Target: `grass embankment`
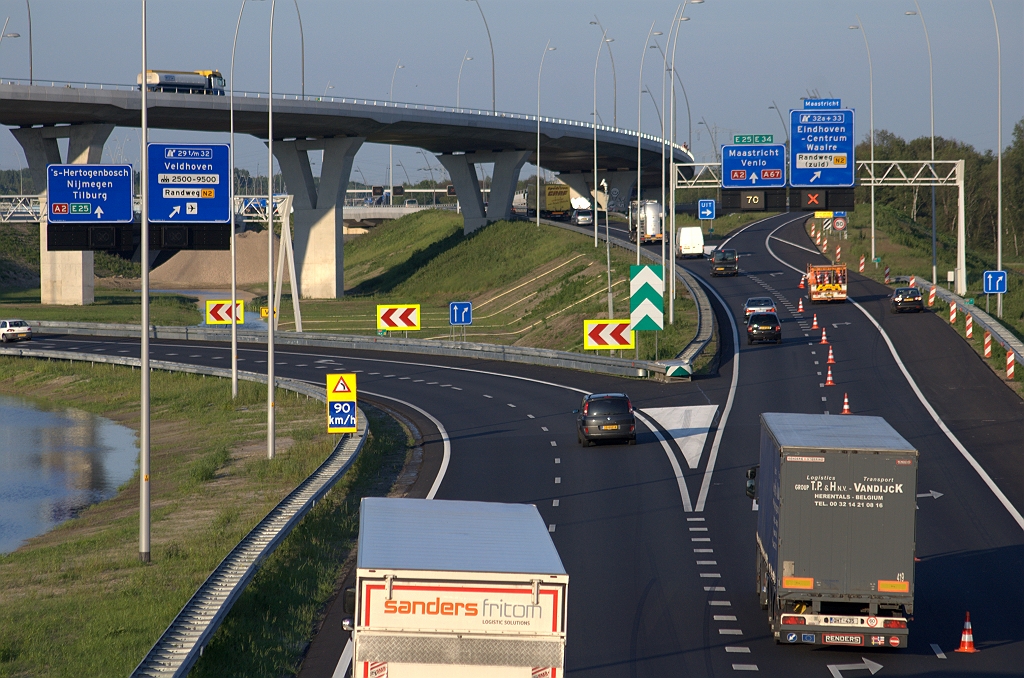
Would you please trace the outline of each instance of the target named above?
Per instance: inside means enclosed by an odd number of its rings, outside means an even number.
[[[278,451],[275,461],[265,459],[265,387],[241,381],[238,400],[228,398],[230,383],[222,379],[154,372],[152,376],[152,563],[145,566],[138,561],[138,476],[124,485],[115,497],[95,505],[0,560],[0,676],[109,676],[127,675],[214,567],[267,512],[327,457],[336,439],[323,433],[323,404],[282,391],[277,392]],[[356,532],[356,494],[374,489],[383,468],[402,464],[407,446],[405,432],[392,420],[370,409],[371,438],[358,464],[265,564],[206,653],[197,675],[275,676],[294,673],[321,607],[330,595]],[[137,429],[139,373],[126,368],[0,358],[0,392],[34,400],[40,407],[73,407],[96,412]]]
[[[605,246],[595,247],[591,238],[554,227],[523,222],[498,222],[465,237],[460,215],[423,211],[374,228],[369,234],[350,241],[345,247],[347,297],[341,300],[302,302],[303,330],[375,335],[377,304],[420,303],[424,330],[411,334],[421,338],[443,338],[449,336],[449,302],[470,300],[474,305],[474,324],[465,332],[468,341],[540,347],[574,351],[583,351],[582,320],[607,317],[607,275]],[[696,307],[680,284],[674,325],[667,324],[659,339],[659,357],[675,355],[692,339],[695,329]],[[629,318],[629,266],[636,261],[628,252],[612,247],[612,279],[616,317]],[[654,358],[654,340],[650,333],[642,333],[640,358]],[[291,303],[282,303],[281,328],[294,328]],[[623,356],[634,357],[635,351],[626,351]],[[254,300],[254,307],[266,301]]]
[[[702,220],[687,214],[676,214],[676,227],[700,226],[706,238],[713,239],[726,237],[738,229],[757,221],[768,218],[777,214],[772,212],[739,212],[730,214],[719,215],[715,220]]]
[[[129,290],[95,289],[95,303],[84,306],[57,306],[40,304],[40,290],[36,288],[0,292],[0,313],[5,317],[18,317],[28,320],[137,324],[141,323],[141,297],[139,293]],[[181,326],[196,325],[203,321],[197,306],[197,298],[173,294],[150,295],[150,324],[161,326]]]
[[[875,250],[882,261],[875,267],[871,261],[870,205],[858,205],[857,210],[851,213],[848,239],[837,241],[835,231],[829,233],[828,258],[835,260],[835,245],[841,245],[841,257],[853,271],[858,270],[861,255],[865,258],[864,276],[884,284],[884,270],[888,265],[891,277],[915,275],[925,281],[931,281],[931,224],[921,220],[915,223],[896,210],[886,206],[876,206]],[[1009,293],[1005,295],[1003,324],[1020,338],[1024,336],[1024,263],[1006,263],[1005,267],[1010,271]],[[995,262],[972,250],[967,250],[968,292],[964,297],[973,301],[981,308],[985,308],[985,296],[981,291],[982,271],[995,269]],[[956,246],[955,236],[939,234],[937,248],[939,284],[949,290],[953,286],[945,281],[946,272],[955,268]],[[1005,350],[993,340],[991,358],[986,361],[999,376],[1005,379]],[[970,344],[983,359],[983,330],[975,326]],[[937,298],[933,311],[939,313],[948,321],[948,304]],[[966,341],[964,317],[960,312],[955,329]],[[1024,394],[1024,386],[1018,382],[1006,382],[1020,394]],[[812,223],[820,229],[820,220],[808,219],[804,226],[809,231]],[[990,311],[995,316],[996,304],[993,298]]]

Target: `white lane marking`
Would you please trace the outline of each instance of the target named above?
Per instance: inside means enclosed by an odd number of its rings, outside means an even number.
[[[731,607],[731,601],[715,600],[711,600],[713,601],[708,601],[710,606],[720,606]]]
[[[214,360],[218,360],[223,359],[223,356],[212,356],[211,359]]]
[[[443,388],[449,387],[452,385],[450,384],[441,384],[440,387]]]
[[[544,426],[541,427],[542,431],[547,432],[549,430],[548,427]]]
[[[554,461],[555,464],[560,464],[561,462],[560,458],[555,458]]]
[[[412,378],[408,377],[399,377],[399,380],[409,380]]]
[[[527,417],[531,419],[535,419],[534,415],[530,414],[528,414]]]
[[[688,517],[686,522],[705,522],[706,519],[703,517]]]
[[[699,560],[695,563],[700,566],[703,565],[710,565],[712,566],[717,565],[717,561],[715,560]]]
[[[939,645],[933,643],[929,645],[938,659],[946,659],[946,656]]]
[[[557,442],[555,441],[550,441],[550,445],[553,447],[555,447],[557,446]]]
[[[684,512],[692,512],[693,510],[683,474],[682,470],[674,453],[660,430],[649,421],[646,417],[635,410],[634,413],[635,417],[649,429],[653,433],[660,442],[669,462],[675,476],[684,510]]]
[[[367,374],[371,376],[375,375],[379,375],[381,373],[379,372],[370,372]]]
[[[875,319],[866,309],[853,299],[848,299],[854,306],[859,309],[880,334],[888,347],[892,356],[912,389],[935,423],[981,478],[1019,526],[1024,531],[1024,518],[980,464],[946,425],[926,398],[905,366],[889,336]],[[777,256],[771,249],[766,238],[766,246],[769,252],[775,259],[799,273],[800,271]]]
[[[718,409],[718,405],[700,405],[698,406],[687,406],[656,408],[644,408],[643,412],[657,421],[675,441],[690,469],[694,469],[698,467],[708,433]]]
[[[713,549],[709,548],[696,548],[692,550],[695,552],[693,553],[713,553],[714,551]]]
[[[558,499],[554,499],[552,503],[553,508],[554,507],[558,507],[560,504],[560,500]]]
[[[757,664],[732,664],[733,670],[738,671],[759,671]]]
[[[296,367],[304,367],[309,366],[306,364],[297,364]]]
[[[338,664],[331,678],[344,678],[347,673],[353,658],[354,646],[350,636],[344,648]]]
[[[454,387],[453,385],[452,390],[460,391],[464,390],[463,389],[459,387]]]
[[[493,399],[493,396],[487,394],[483,394],[483,396],[484,398]]]
[[[705,586],[704,589],[705,592],[725,592],[725,586]]]
[[[412,383],[421,383],[425,381],[422,379],[417,379],[412,381],[414,382]]]
[[[515,404],[509,403],[508,402],[508,407],[513,408],[517,407],[516,406]]]
[[[724,650],[728,653],[750,653],[750,648],[742,646],[726,646]]]
[[[556,485],[561,483],[561,477],[555,477],[554,481]]]
[[[700,577],[703,578],[721,578],[721,577],[720,573],[700,573]]]
[[[728,317],[733,341],[733,355],[732,376],[729,393],[723,412],[718,424],[695,508],[696,512],[702,512],[706,502],[717,457],[725,427],[734,402],[738,382],[740,365],[739,334],[734,316],[728,305],[714,287],[697,278],[705,287],[715,295]]]
[[[824,397],[821,397],[822,402],[827,402],[827,397],[823,396]]]
[[[556,525],[554,524],[550,524],[549,523],[548,528],[549,533],[554,533],[556,528]]]
[[[709,542],[712,540],[708,537],[691,537],[691,542]]]
[[[446,430],[440,421],[435,417],[425,410],[411,403],[394,397],[363,390],[364,393],[371,396],[391,400],[411,408],[424,416],[432,422],[437,428],[442,438],[443,448],[443,455],[442,462],[434,481],[425,499],[433,499],[435,496],[447,471],[450,462],[451,452],[451,446],[450,439]]]
[[[736,616],[732,615],[714,615],[713,617],[714,621],[735,621],[737,620]]]
[[[692,527],[688,528],[690,532],[707,532],[709,528],[705,527]]]
[[[435,381],[432,382],[427,382],[427,385],[436,385],[439,383]]]
[[[718,631],[720,635],[743,635],[742,631],[738,629],[719,629]]]

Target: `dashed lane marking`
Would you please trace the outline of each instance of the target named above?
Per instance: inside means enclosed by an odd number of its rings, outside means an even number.
[[[707,532],[709,528],[703,527],[692,527],[688,528],[690,532]]]
[[[759,671],[757,664],[732,664],[733,670],[738,671]]]
[[[933,651],[938,659],[943,659],[943,660],[947,658],[941,648],[938,644],[933,643],[929,645]]]
[[[705,586],[704,589],[705,592],[725,592],[726,590],[724,586]]]
[[[555,441],[550,441],[550,445],[553,447],[555,447],[557,446],[557,442]]]
[[[713,553],[714,551],[713,549],[709,548],[696,548],[692,550],[695,552],[693,553]]]
[[[561,477],[555,477],[554,481],[556,485],[561,483]]]
[[[542,431],[547,432],[549,430],[548,427],[543,426],[541,427]]]
[[[721,635],[744,635],[740,629],[719,629],[718,632]]]
[[[531,419],[535,419],[534,415],[530,414],[527,414],[527,417]]]
[[[691,537],[691,542],[709,542],[712,540],[708,537]]]
[[[552,506],[554,507],[558,507],[560,504],[560,500],[558,499],[554,499],[552,502]]]
[[[506,404],[511,408],[516,408],[516,405],[511,403]]]
[[[483,394],[483,396],[484,398],[493,399],[493,396],[487,394]]]
[[[708,601],[710,606],[720,606],[731,607],[731,601],[715,600],[711,600],[713,601]]]
[[[548,528],[549,533],[554,533],[556,529],[556,525],[554,524],[550,524],[549,523]]]
[[[718,564],[716,560],[699,560],[695,563],[700,566],[709,565],[713,566]]]
[[[750,648],[743,646],[726,646],[724,650],[728,653],[750,653]]]
[[[688,517],[686,522],[705,522],[705,518],[701,517]]]
[[[721,577],[720,573],[700,573],[700,577],[703,578],[721,578]]]
[[[714,621],[736,621],[737,617],[734,615],[714,615],[713,617]]]

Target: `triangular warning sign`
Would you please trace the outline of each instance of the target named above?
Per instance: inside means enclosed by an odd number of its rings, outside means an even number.
[[[341,377],[336,385],[332,391],[334,393],[351,393],[351,390],[346,383],[344,377]]]

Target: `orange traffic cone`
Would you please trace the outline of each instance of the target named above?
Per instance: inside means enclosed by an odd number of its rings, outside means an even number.
[[[803,303],[802,301],[802,297],[801,297],[798,302],[798,307],[797,312],[801,314],[804,313]]]
[[[978,652],[974,645],[973,636],[969,611],[968,611],[966,615],[960,646],[956,651],[962,653],[974,653]]]
[[[828,368],[825,386],[833,386],[835,385],[832,374],[831,365]]]
[[[827,362],[827,364],[835,364],[834,356],[832,347],[830,345],[829,352]]]
[[[819,327],[817,319],[816,312],[813,316],[813,320],[811,329],[817,330]]]
[[[844,393],[844,402],[843,407],[842,414],[851,414],[849,405],[848,394]]]
[[[824,327],[822,327],[822,335],[820,343],[821,344],[826,345],[824,344],[829,344],[828,339],[827,341],[826,331]]]
[[[805,282],[806,276],[802,276],[799,285],[799,289],[805,289]]]

